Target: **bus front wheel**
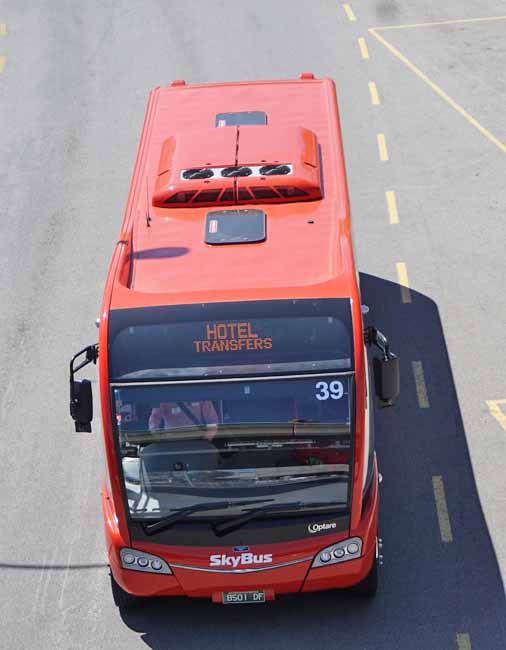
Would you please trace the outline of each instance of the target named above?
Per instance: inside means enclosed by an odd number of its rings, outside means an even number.
[[[123,589],[116,581],[113,575],[110,571],[111,586],[112,594],[114,602],[116,606],[123,609],[127,609],[131,608],[140,602],[138,597],[134,596]]]
[[[362,581],[351,588],[352,593],[360,597],[373,599],[372,598],[376,595],[378,587],[378,560],[375,558],[371,569],[367,575]]]

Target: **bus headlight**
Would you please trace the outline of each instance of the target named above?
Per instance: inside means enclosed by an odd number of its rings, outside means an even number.
[[[340,563],[359,558],[361,556],[362,544],[362,540],[357,537],[347,539],[322,549],[315,557],[313,561],[312,568],[331,565],[330,564]]]
[[[122,548],[120,551],[120,556],[122,567],[126,569],[144,572],[170,574],[172,574],[170,567],[166,561],[156,556],[139,550],[127,548]]]

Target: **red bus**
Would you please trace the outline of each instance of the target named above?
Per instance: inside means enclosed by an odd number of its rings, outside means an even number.
[[[364,328],[352,243],[348,195],[334,82],[304,72],[299,79],[190,85],[181,80],[151,91],[123,223],[109,268],[99,320],[99,342],[80,351],[70,362],[70,407],[77,431],[90,431],[93,411],[90,381],[74,377],[86,364],[99,361],[100,393],[107,468],[102,495],[107,549],[115,604],[127,607],[143,597],[179,595],[209,598],[218,603],[262,603],[281,594],[350,587],[356,592],[372,597],[377,589],[378,539],[378,471],[373,437],[371,383],[383,404],[390,404],[399,392],[399,367],[386,338],[374,327]],[[370,373],[366,345],[374,344],[379,350]]]

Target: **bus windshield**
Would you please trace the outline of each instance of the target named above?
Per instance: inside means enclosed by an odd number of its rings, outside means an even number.
[[[329,508],[346,509],[348,505],[352,462],[352,406],[353,374],[324,373],[294,377],[254,377],[213,381],[191,380],[160,383],[133,383],[112,385],[112,397],[126,494],[131,518],[138,520],[157,520],[181,509],[216,500],[218,507],[194,514],[192,518],[216,518],[226,513],[218,506],[225,501],[254,502],[266,496],[278,506],[295,502],[327,504]],[[242,511],[239,507],[226,510],[227,517]]]

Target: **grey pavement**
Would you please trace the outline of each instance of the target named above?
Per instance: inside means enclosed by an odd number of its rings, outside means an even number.
[[[339,2],[205,2],[47,1],[7,0],[0,9],[0,22],[8,25],[0,49],[7,62],[0,76],[2,187],[0,253],[0,425],[1,571],[0,630],[3,646],[12,649],[164,650],[171,648],[280,648],[434,649],[467,648],[493,650],[506,647],[504,580],[506,576],[506,432],[488,410],[486,400],[506,399],[503,346],[506,311],[504,243],[506,237],[504,166],[506,155],[368,32],[368,27],[506,15],[504,1],[349,0],[358,20],[349,22]],[[383,479],[380,520],[385,553],[380,592],[372,604],[359,603],[335,591],[285,598],[261,607],[228,608],[186,599],[151,601],[135,613],[118,613],[109,591],[99,494],[104,465],[99,418],[92,434],[74,434],[68,415],[68,357],[97,338],[95,328],[106,272],[123,213],[149,89],[180,77],[190,82],[293,77],[305,70],[334,78],[338,89],[362,297],[371,309],[369,320],[384,329],[401,358],[402,395],[396,408],[376,412],[378,452]],[[504,143],[506,21],[449,24],[378,32]],[[431,477],[443,477],[453,541],[442,542]],[[422,361],[430,408],[419,408],[411,362]],[[411,303],[401,303],[396,267],[405,262],[411,286]],[[400,223],[390,225],[384,195],[395,190]],[[379,162],[376,135],[384,132],[390,160]],[[367,86],[375,81],[382,103],[372,107]],[[370,59],[361,59],[357,38],[365,37]]]

